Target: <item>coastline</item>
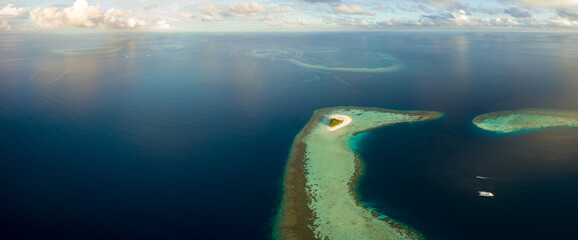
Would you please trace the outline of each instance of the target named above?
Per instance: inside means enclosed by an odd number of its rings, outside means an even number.
[[[275,219],[273,230],[273,239],[285,240],[288,239],[302,239],[304,240],[315,239],[315,235],[309,226],[313,225],[313,216],[307,200],[306,171],[304,168],[305,164],[305,151],[306,147],[303,141],[303,137],[310,133],[313,126],[310,122],[316,117],[319,110],[316,110],[310,120],[294,139],[286,166],[283,181],[282,197],[278,213]]]
[[[478,115],[472,121],[476,126],[487,131],[491,131],[501,133],[510,133],[528,130],[555,127],[578,127],[578,111],[551,109],[530,108],[528,109],[524,109],[494,112]]]
[[[283,188],[283,195],[279,212],[276,218],[273,237],[277,239],[347,239],[353,237],[359,239],[376,237],[394,239],[418,239],[423,238],[418,232],[389,218],[382,219],[378,218],[379,213],[361,205],[355,188],[363,172],[363,163],[360,157],[351,149],[340,144],[331,151],[339,151],[339,160],[344,162],[335,165],[343,164],[344,168],[332,169],[342,174],[341,184],[334,185],[328,180],[323,180],[323,172],[319,172],[320,166],[327,167],[327,165],[317,165],[321,160],[318,156],[315,149],[316,142],[311,142],[311,138],[321,130],[332,135],[328,138],[322,133],[322,142],[326,140],[348,143],[352,136],[380,127],[397,123],[430,120],[444,116],[438,112],[412,111],[402,111],[372,108],[344,107],[335,107],[316,110],[310,120],[294,140],[288,162],[286,166]],[[346,128],[342,131],[331,132],[326,129],[324,120],[330,113],[349,115],[354,119],[350,128]],[[350,210],[352,214],[343,217],[358,224],[338,222],[342,216],[333,216]],[[333,193],[346,193],[340,198],[330,197]],[[371,113],[368,121],[356,121]],[[385,116],[385,119],[373,121],[375,116]],[[328,146],[323,146],[319,148],[324,150]],[[336,208],[326,206],[338,206]]]

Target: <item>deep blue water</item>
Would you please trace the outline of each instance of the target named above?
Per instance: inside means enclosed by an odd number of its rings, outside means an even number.
[[[375,130],[360,139],[359,151],[366,164],[366,172],[358,188],[364,202],[423,232],[429,239],[571,239],[577,237],[578,204],[578,129],[562,128],[505,135],[489,133],[476,128],[470,121],[476,115],[493,111],[532,107],[542,107],[578,110],[578,35],[554,33],[454,33],[407,32],[357,33],[126,34],[120,33],[87,35],[3,33],[0,37],[0,238],[6,239],[269,239],[273,219],[280,199],[282,175],[293,138],[306,123],[315,109],[341,105],[445,111],[445,118],[429,122],[397,125]],[[262,49],[301,52],[317,57],[325,51],[374,52],[394,57],[405,64],[405,70],[385,73],[358,73],[314,70],[291,64],[287,61],[252,57],[248,53]],[[339,65],[363,66],[363,61],[352,56],[333,60]],[[476,197],[477,190],[488,190],[497,194],[492,200]],[[98,54],[92,47],[111,51]],[[492,177],[482,181],[475,176]]]

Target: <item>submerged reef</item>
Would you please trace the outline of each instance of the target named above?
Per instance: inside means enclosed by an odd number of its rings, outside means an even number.
[[[87,48],[61,49],[53,50],[54,53],[71,56],[78,55],[92,55],[105,54],[117,52],[123,49],[122,47],[90,47],[92,48]]]
[[[180,44],[158,44],[150,47],[150,49],[154,50],[155,51],[176,51],[180,50],[184,48],[184,46]]]
[[[495,112],[479,115],[471,121],[478,127],[488,131],[492,131],[502,133],[508,133],[531,129],[535,129],[553,127],[578,127],[578,111],[574,111],[554,109],[542,109],[533,108],[527,109]]]
[[[331,71],[362,72],[390,72],[404,69],[404,65],[400,61],[393,57],[379,52],[361,51],[310,51],[306,52],[281,50],[258,50],[247,53],[250,57],[264,58],[272,60],[284,60],[299,66],[312,69]]]
[[[276,222],[273,237],[277,239],[419,239],[423,237],[416,231],[407,226],[367,208],[360,203],[355,187],[363,169],[361,161],[350,145],[350,141],[353,136],[380,127],[397,123],[423,121],[440,118],[444,113],[427,111],[402,111],[372,108],[346,107],[318,109],[311,119],[294,140],[285,173],[284,180],[283,196]],[[333,131],[327,128],[331,117],[337,115],[349,116],[352,120],[348,125]]]

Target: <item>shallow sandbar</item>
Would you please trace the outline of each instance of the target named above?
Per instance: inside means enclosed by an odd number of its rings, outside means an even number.
[[[508,133],[526,130],[553,127],[578,127],[578,111],[563,110],[557,109],[544,109],[532,108],[530,109],[525,109],[506,111],[494,112],[480,115],[474,118],[472,121],[478,127],[488,131],[492,131],[502,133]]]

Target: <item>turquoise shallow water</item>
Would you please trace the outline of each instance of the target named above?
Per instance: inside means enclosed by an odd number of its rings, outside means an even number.
[[[0,220],[4,228],[1,237],[81,239],[125,238],[154,239],[267,239],[280,198],[283,169],[294,137],[308,121],[315,109],[343,105],[405,109],[433,110],[447,113],[442,119],[425,123],[401,124],[372,131],[357,141],[356,146],[366,164],[366,174],[358,188],[364,202],[390,216],[414,227],[431,239],[485,239],[489,238],[564,239],[578,235],[574,225],[578,218],[578,152],[578,129],[570,128],[525,132],[513,135],[499,135],[476,128],[470,121],[477,115],[495,111],[534,107],[576,110],[578,36],[574,34],[516,33],[350,33],[144,34],[112,32],[108,34],[75,36],[2,33],[0,39]],[[286,49],[308,52],[336,51],[345,47],[351,52],[376,52],[395,57],[406,66],[402,71],[379,73],[330,71],[303,67],[284,61],[250,57],[251,50]],[[96,54],[90,51],[73,55],[53,53],[59,49],[84,49],[93,47],[121,50]],[[496,193],[493,199],[480,199],[475,195],[480,189]],[[374,62],[365,63],[357,57],[354,66],[377,66]],[[339,66],[348,66],[347,59],[340,59]],[[475,176],[493,177],[482,181]]]
[[[315,217],[313,232],[320,239],[374,239],[378,238],[399,239],[416,239],[415,235],[407,234],[376,218],[373,212],[358,205],[357,193],[351,193],[350,183],[357,180],[355,176],[359,168],[354,151],[349,147],[353,135],[360,132],[364,132],[382,126],[386,127],[400,123],[431,120],[441,117],[444,113],[432,112],[416,112],[392,111],[370,108],[366,109],[354,107],[348,108],[336,108],[320,110],[308,123],[310,131],[305,134],[300,141],[306,146],[304,156],[306,164],[304,168],[309,207]],[[343,123],[342,127],[331,131],[327,129],[328,120],[319,122],[317,118],[330,119],[334,113],[348,119],[352,122]]]
[[[578,126],[578,112],[569,110],[549,109],[522,109],[518,110],[502,111],[493,113],[483,114],[474,118],[473,123],[484,130],[507,134],[508,133],[514,133],[522,131],[536,130],[559,127],[574,127]]]

